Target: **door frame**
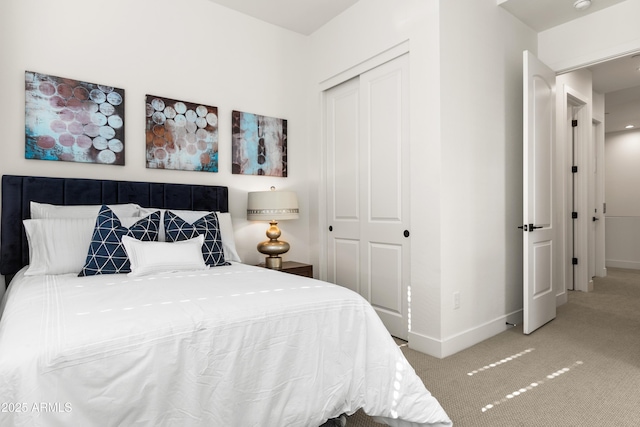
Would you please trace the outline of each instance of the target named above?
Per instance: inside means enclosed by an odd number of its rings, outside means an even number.
[[[562,160],[558,162],[561,173],[557,176],[564,177],[560,215],[564,230],[560,230],[564,238],[563,252],[560,268],[561,286],[557,286],[557,304],[564,304],[568,299],[567,290],[589,291],[588,264],[589,259],[588,242],[589,229],[587,219],[591,219],[588,203],[589,183],[589,167],[590,163],[589,154],[593,152],[591,148],[592,118],[592,106],[589,97],[579,92],[568,85],[563,83],[562,90],[558,92],[561,97],[559,103],[562,109],[558,117],[564,118],[560,121],[558,133],[563,136],[563,143],[559,145],[563,151]],[[576,143],[576,152],[572,154],[573,144],[571,120],[578,120],[578,125],[575,131]],[[573,175],[571,167],[578,165],[578,172],[575,176],[575,190],[573,186]],[[578,214],[578,219],[572,219],[571,213],[575,210]],[[573,257],[578,258],[578,264],[574,266],[571,261]],[[573,164],[574,155],[576,164]]]
[[[595,162],[594,166],[595,172],[595,195],[594,200],[595,216],[599,218],[595,230],[595,277],[607,277],[606,263],[605,240],[606,231],[605,222],[605,152],[604,144],[605,142],[604,123],[604,117],[593,117],[593,138],[595,157]]]

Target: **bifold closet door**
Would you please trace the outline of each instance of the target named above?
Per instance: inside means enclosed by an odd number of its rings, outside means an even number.
[[[358,292],[371,303],[392,335],[406,339],[409,328],[408,299],[410,276],[409,188],[408,55],[403,55],[327,91],[324,98],[325,106],[327,156],[328,280]]]

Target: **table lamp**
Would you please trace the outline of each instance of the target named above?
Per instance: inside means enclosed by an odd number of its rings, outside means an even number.
[[[280,255],[287,252],[290,248],[289,243],[277,239],[281,236],[281,232],[277,225],[279,220],[298,219],[299,213],[297,198],[295,192],[289,191],[276,191],[275,187],[271,187],[271,191],[248,192],[247,217],[248,220],[266,220],[270,222],[270,226],[266,233],[269,240],[262,242],[257,245],[257,250],[261,253],[268,255],[265,259],[265,267],[273,269],[282,269],[282,259]]]

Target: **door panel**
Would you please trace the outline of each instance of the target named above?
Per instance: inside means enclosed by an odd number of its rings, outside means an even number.
[[[327,155],[327,202],[329,226],[328,237],[328,280],[357,291],[370,302],[392,335],[405,339],[408,337],[408,301],[410,241],[403,233],[409,229],[409,217],[408,86],[408,55],[404,55],[364,73],[357,78],[342,84],[325,92]]]
[[[376,243],[372,243],[369,248],[370,264],[369,285],[371,297],[371,304],[375,307],[386,311],[392,314],[399,315],[402,313],[402,294],[399,287],[388,286],[388,283],[397,283],[402,281],[402,247],[397,245],[392,245]]]
[[[334,251],[336,262],[334,262],[335,267],[334,282],[350,289],[357,293],[361,293],[360,284],[360,278],[359,269],[352,267],[359,264],[360,256],[360,244],[359,240],[351,240],[338,238],[334,240]]]
[[[357,143],[359,136],[357,116],[359,109],[359,89],[357,79],[347,83],[336,92],[332,99],[329,112],[333,125],[333,134],[330,140],[330,155],[334,166],[333,185],[339,185],[340,191],[334,191],[335,199],[333,218],[337,220],[359,220],[360,213],[359,204],[359,147]]]
[[[362,265],[362,270],[368,273],[362,278],[368,283],[371,290],[369,300],[391,334],[405,340],[408,336],[408,308],[407,295],[409,283],[409,239],[403,236],[403,231],[409,228],[409,206],[408,187],[409,183],[408,118],[408,54],[361,74],[361,150],[361,155],[366,165],[361,171],[366,199],[362,205],[361,240],[368,243],[369,260]]]
[[[523,57],[524,83],[523,186],[523,223],[527,226],[523,234],[523,271],[524,333],[529,334],[554,318],[556,314],[556,302],[553,287],[554,237],[553,211],[554,190],[553,183],[555,132],[555,73],[529,52],[525,51]]]
[[[553,253],[551,242],[544,242],[533,245],[533,254],[534,258],[533,263],[535,267],[533,286],[533,294],[534,298],[540,298],[546,294],[553,291],[551,270]]]
[[[368,160],[368,181],[370,185],[370,194],[369,221],[385,221],[400,222],[402,218],[402,188],[403,178],[401,169],[403,149],[401,142],[402,134],[402,117],[405,107],[402,102],[402,94],[403,76],[402,69],[394,68],[382,70],[377,69],[364,76],[362,84],[363,108],[364,117],[363,122],[366,127],[364,137],[366,141],[364,154]]]
[[[533,181],[533,185],[530,189],[530,218],[535,225],[551,226],[552,212],[552,200],[550,196],[553,194],[552,177],[553,146],[555,130],[554,124],[555,104],[555,93],[552,83],[547,80],[551,76],[532,75],[533,91],[533,112],[535,119],[535,126],[533,130],[533,140],[529,152],[533,154],[533,158],[528,159],[530,166],[530,176]],[[555,83],[555,75],[552,74],[553,78]]]
[[[326,140],[327,152],[327,214],[328,222],[332,230],[328,234],[327,281],[338,283],[360,293],[360,274],[359,270],[360,258],[360,178],[359,113],[360,98],[359,93],[359,79],[355,78],[331,89],[325,93]]]

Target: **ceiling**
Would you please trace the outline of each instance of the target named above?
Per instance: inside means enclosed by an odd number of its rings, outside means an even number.
[[[624,57],[586,67],[592,72],[594,91],[605,95],[605,132],[611,132],[624,131],[626,125],[632,125],[636,128],[640,128],[640,55],[632,54]],[[585,10],[579,12],[572,7],[575,0],[497,0],[498,4],[533,29],[539,32],[615,5],[627,0],[593,0],[591,6]]]
[[[587,67],[593,74],[594,91],[605,94],[605,132],[624,130],[625,125],[634,124],[636,128],[640,128],[640,61],[640,57],[629,56]],[[209,0],[213,2],[261,20],[304,35],[311,34],[338,15],[355,4],[359,0]],[[542,31],[612,6],[627,0],[592,0],[591,6],[585,10],[578,11],[572,7],[575,0],[496,0],[496,4],[503,8],[537,32]]]
[[[605,133],[623,131],[627,125],[633,125],[635,129],[640,129],[640,54],[633,54],[627,56],[588,67],[592,71],[594,91],[605,94]]]
[[[576,0],[496,0],[497,4],[508,11],[537,32],[543,31],[556,26],[584,16],[625,1],[626,0],[592,0],[591,6],[581,11],[576,10],[573,5]]]
[[[359,1],[357,0],[211,0],[213,2],[266,22],[285,28],[304,35],[309,35],[338,15]]]

